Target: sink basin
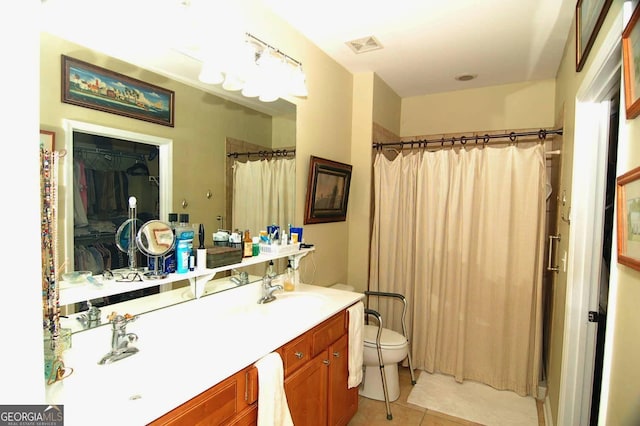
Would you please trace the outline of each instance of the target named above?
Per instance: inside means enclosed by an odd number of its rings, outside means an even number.
[[[279,292],[275,293],[276,299],[268,304],[278,308],[278,309],[282,309],[291,307],[297,310],[304,310],[317,308],[323,305],[329,301],[328,297],[321,294],[305,292]]]

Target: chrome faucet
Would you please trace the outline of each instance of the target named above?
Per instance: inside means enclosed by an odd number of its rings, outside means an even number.
[[[245,271],[240,272],[234,269],[233,272],[239,274],[237,275],[238,276],[234,275],[229,279],[237,286],[245,285],[249,283],[249,277],[247,272]]]
[[[90,301],[87,301],[89,309],[84,313],[78,316],[77,319],[82,325],[84,329],[91,328],[95,327],[101,324],[101,310],[95,306],[92,305]]]
[[[272,278],[268,276],[264,276],[262,284],[262,298],[258,300],[258,304],[263,304],[271,302],[277,298],[273,294],[274,291],[279,290],[283,290],[282,285],[277,284],[271,286]]]
[[[102,358],[97,364],[108,364],[119,360],[125,358],[138,352],[138,348],[129,345],[129,344],[138,340],[138,336],[134,333],[126,333],[126,325],[131,322],[137,319],[137,316],[132,316],[128,314],[123,315],[119,315],[113,312],[108,318],[112,325],[112,332],[111,351]]]

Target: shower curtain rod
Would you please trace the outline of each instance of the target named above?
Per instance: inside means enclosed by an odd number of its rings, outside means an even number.
[[[247,156],[248,159],[251,155],[256,155],[261,158],[274,157],[295,157],[295,149],[291,149],[287,150],[288,149],[279,150],[275,150],[264,150],[252,152],[233,152],[227,153],[227,157],[232,158],[230,157],[237,158],[240,156]]]
[[[533,136],[537,136],[539,140],[546,140],[548,135],[563,135],[563,128],[553,130],[541,129],[537,131],[513,132],[501,134],[488,134],[480,135],[476,134],[468,136],[454,137],[435,139],[426,139],[414,141],[400,142],[374,143],[373,148],[380,151],[383,147],[399,147],[402,149],[409,148],[407,149],[426,147],[430,144],[436,144],[453,146],[457,143],[464,145],[470,143],[475,145],[479,143],[486,145],[493,139],[508,139],[508,141],[501,141],[501,143],[516,143],[518,137]]]

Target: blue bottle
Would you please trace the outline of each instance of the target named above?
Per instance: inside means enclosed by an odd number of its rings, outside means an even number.
[[[189,260],[192,255],[193,245],[193,241],[195,233],[193,229],[189,224],[189,214],[180,214],[180,222],[176,230],[176,248],[175,252],[176,256],[176,273],[185,273],[189,271]]]

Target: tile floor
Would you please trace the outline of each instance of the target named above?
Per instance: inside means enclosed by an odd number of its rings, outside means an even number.
[[[426,409],[422,407],[408,403],[407,399],[412,387],[410,373],[408,368],[399,367],[400,386],[401,390],[400,397],[395,401],[391,403],[392,420],[386,420],[386,410],[384,401],[377,401],[362,397],[359,397],[359,410],[349,423],[348,426],[386,426],[391,425],[414,426],[479,426],[479,424],[469,421]],[[538,401],[537,406],[538,412],[539,426],[545,426],[543,411],[542,402]],[[416,369],[415,374],[416,380],[419,375],[419,371]]]

